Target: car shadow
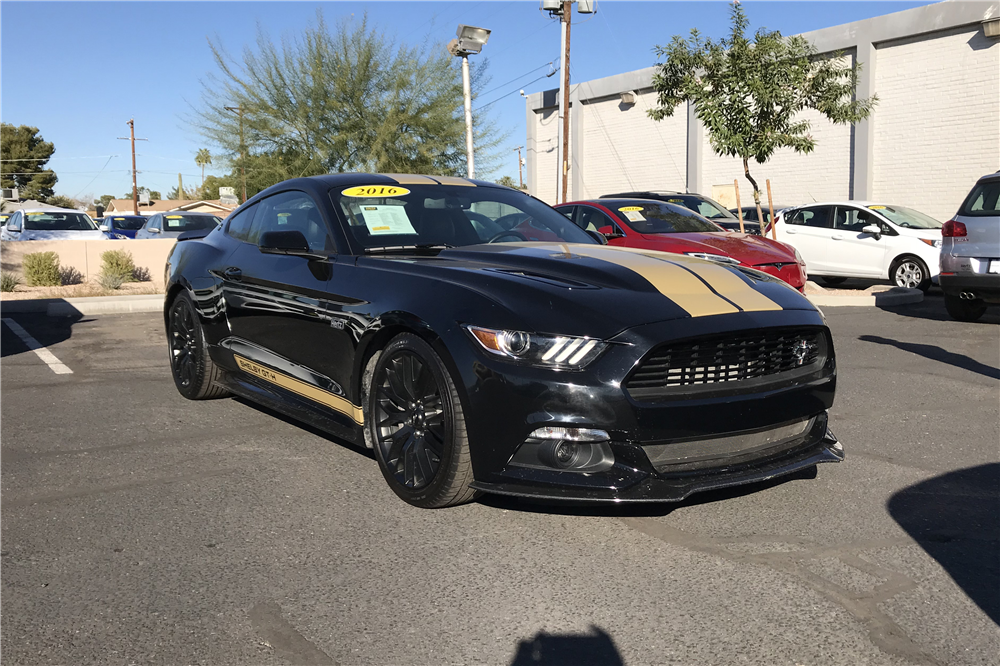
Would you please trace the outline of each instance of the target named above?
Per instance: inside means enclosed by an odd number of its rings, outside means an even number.
[[[964,355],[950,352],[938,346],[905,342],[873,335],[863,335],[858,337],[859,340],[894,347],[921,356],[995,379],[1000,379],[1000,369],[989,366]]]
[[[991,463],[943,474],[908,487],[894,494],[886,503],[890,515],[923,549],[941,565],[968,596],[995,624],[1000,625],[1000,463]]]
[[[483,505],[499,509],[529,513],[571,516],[600,517],[664,517],[677,509],[739,498],[799,480],[811,480],[818,476],[816,465],[794,473],[765,481],[716,490],[698,492],[681,501],[673,502],[599,503],[564,500],[539,499],[487,494],[480,496],[477,501]]]
[[[589,633],[579,634],[552,634],[542,631],[531,638],[520,641],[516,653],[509,666],[624,666],[624,661],[611,636],[601,628],[591,625]]]
[[[0,357],[8,357],[31,351],[27,344],[16,331],[17,326],[22,329],[43,347],[51,347],[72,337],[72,328],[75,324],[93,320],[86,319],[80,314],[62,317],[49,317],[43,312],[26,312],[0,306],[0,315],[4,321],[0,339]],[[5,320],[10,320],[16,325],[13,327],[7,324]]]
[[[926,294],[923,302],[903,305],[876,306],[881,310],[902,316],[935,321],[956,322],[946,311],[943,296],[940,292],[936,294],[932,293]],[[986,313],[976,322],[970,325],[980,324],[993,325],[1000,324],[1000,307],[988,307]]]

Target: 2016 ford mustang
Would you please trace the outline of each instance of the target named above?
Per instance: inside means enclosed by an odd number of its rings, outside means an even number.
[[[193,400],[237,394],[372,449],[388,485],[406,502],[426,508],[466,503],[479,492],[582,501],[678,501],[693,492],[762,480],[843,458],[843,450],[827,427],[837,379],[833,343],[822,314],[786,283],[753,269],[653,251],[610,247],[546,205],[521,192],[480,181],[438,176],[343,174],[284,181],[251,198],[215,230],[188,233],[177,242],[166,266],[165,321],[173,376],[180,394]]]

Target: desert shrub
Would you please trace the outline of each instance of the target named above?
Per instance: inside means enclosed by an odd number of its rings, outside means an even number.
[[[101,275],[116,275],[120,277],[122,282],[129,282],[134,281],[133,275],[136,269],[134,263],[131,253],[126,250],[111,250],[101,254],[102,264]]]
[[[59,257],[55,251],[31,253],[23,256],[22,263],[24,275],[29,286],[58,286],[62,285],[60,272]]]
[[[4,272],[0,272],[0,291],[7,292],[11,292],[15,291],[16,287],[21,284],[21,280],[20,276],[12,272],[2,271]]]
[[[117,273],[111,273],[103,272],[98,275],[97,282],[103,289],[110,290],[117,290],[123,285],[124,281],[123,277]]]
[[[84,281],[84,277],[79,270],[74,267],[71,266],[60,268],[61,284],[66,285],[73,285],[82,283]]]
[[[144,267],[136,267],[133,273],[133,281],[140,282],[144,282],[151,281],[152,278],[148,269]]]

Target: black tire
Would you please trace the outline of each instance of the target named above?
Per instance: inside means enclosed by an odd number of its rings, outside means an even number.
[[[944,298],[945,306],[948,313],[953,319],[964,322],[974,322],[980,319],[987,309],[986,303],[982,299],[970,300],[963,300],[959,296],[945,293]]]
[[[848,279],[845,277],[838,277],[816,276],[820,278],[824,285],[831,286],[835,286],[841,284]]]
[[[424,508],[441,508],[470,502],[478,494],[469,486],[474,479],[463,411],[457,390],[448,370],[432,347],[416,335],[405,333],[393,338],[382,351],[375,364],[366,405],[366,426],[381,471],[391,489],[408,504]]]
[[[931,284],[931,276],[926,264],[919,258],[912,256],[903,256],[896,259],[890,267],[889,276],[895,287],[914,288],[927,292]]]
[[[181,292],[171,304],[168,316],[167,331],[171,372],[177,388],[181,395],[191,400],[199,400],[226,397],[231,394],[217,383],[222,377],[222,371],[210,358],[202,326],[192,301],[187,292]]]

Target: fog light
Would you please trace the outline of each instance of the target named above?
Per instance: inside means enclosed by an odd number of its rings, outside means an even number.
[[[575,442],[565,441],[550,441],[545,442],[539,447],[538,456],[543,463],[549,466],[562,469],[577,467],[582,456],[581,454],[583,446],[590,450],[590,445],[581,445]]]
[[[550,426],[536,429],[518,449],[509,462],[511,466],[574,472],[597,472],[606,470],[614,466],[614,457],[609,444],[608,432],[600,429],[555,427]]]

